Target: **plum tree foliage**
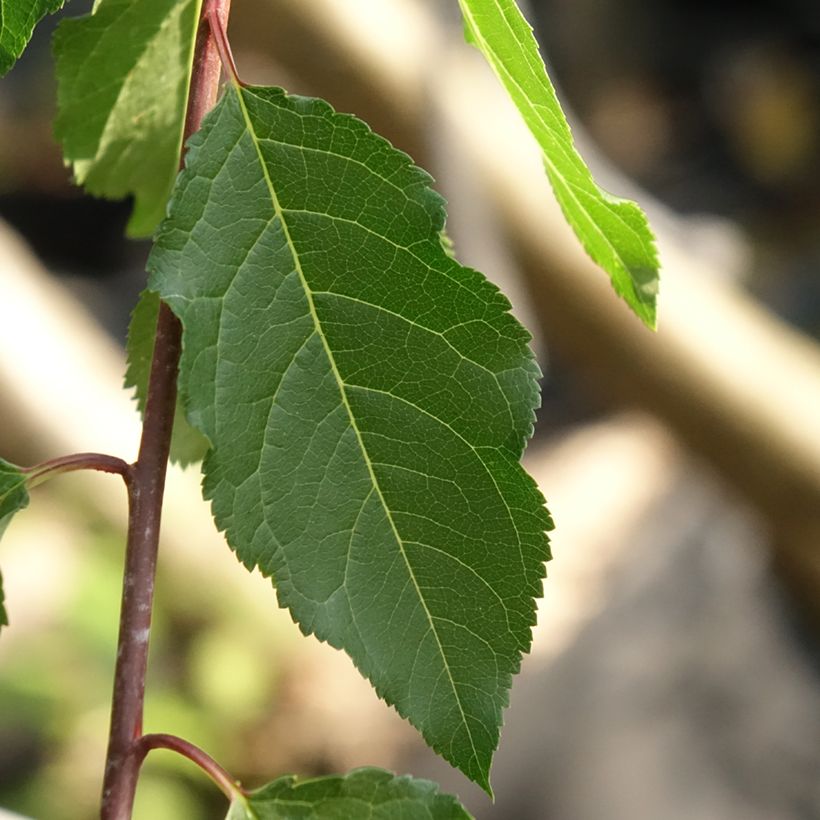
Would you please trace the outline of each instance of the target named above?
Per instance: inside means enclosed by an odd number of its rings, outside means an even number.
[[[141,689],[153,578],[166,458],[202,463],[203,492],[228,543],[247,569],[260,568],[301,630],[345,651],[381,697],[416,727],[431,747],[490,794],[490,769],[512,680],[530,644],[552,525],[543,497],[518,462],[533,428],[539,374],[526,331],[512,316],[507,298],[479,272],[460,265],[443,239],[446,214],[431,177],[362,122],[321,100],[244,84],[237,75],[226,38],[226,0],[96,0],[92,14],[62,21],[54,39],[58,88],[57,136],[78,183],[97,196],[134,199],[129,235],[154,237],[146,289],[132,317],[126,378],[145,417],[140,454],[135,464],[96,454],[69,455],[26,470],[0,460],[0,529],[27,503],[32,485],[64,470],[91,468],[121,474],[132,498],[125,586],[138,589],[139,605],[125,599],[102,811],[105,820],[129,818],[140,762],[151,748],[172,748],[197,762],[230,797],[229,818],[464,818],[465,809],[430,783],[374,769],[303,781],[283,776],[257,791],[245,791],[207,755],[182,739],[141,733]],[[514,0],[460,0],[467,40],[486,56],[543,152],[544,168],[566,217],[591,257],[610,275],[615,290],[648,326],[655,327],[658,268],[652,236],[639,206],[601,191],[578,153],[531,31]],[[41,17],[60,8],[61,0],[0,0],[0,72],[11,68]],[[225,84],[216,103],[219,61]],[[8,622],[0,589],[0,625]]]

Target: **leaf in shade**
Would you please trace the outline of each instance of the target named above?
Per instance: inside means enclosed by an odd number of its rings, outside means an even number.
[[[286,95],[281,89],[231,87],[190,142],[188,156],[149,262],[150,284],[182,320],[185,336],[179,386],[188,419],[213,446],[204,463],[204,489],[217,523],[243,563],[273,577],[279,599],[304,631],[345,650],[380,695],[416,726],[431,746],[488,791],[490,767],[513,674],[529,644],[549,549],[545,531],[552,526],[540,492],[518,462],[532,429],[538,397],[538,368],[528,347],[529,333],[509,314],[509,301],[481,275],[448,257],[439,238],[445,219],[443,201],[430,187],[430,177],[356,118],[335,113],[324,101]]]
[[[454,797],[439,793],[437,785],[429,781],[414,779],[406,776],[398,777],[389,772],[372,767],[351,771],[347,776],[331,776],[300,780],[292,776],[285,776],[250,794],[245,801],[236,800],[232,805],[226,820],[398,820],[470,820],[470,816]]]
[[[141,294],[131,318],[126,346],[127,364],[124,387],[133,389],[139,413],[144,414],[160,302],[158,294],[146,291]],[[187,422],[178,400],[174,420],[170,454],[171,461],[185,466],[201,461],[210,446],[204,436]]]
[[[57,12],[63,5],[65,0],[0,0],[0,76],[6,74],[13,66],[28,44],[37,23],[47,14]]]
[[[643,212],[636,203],[610,195],[596,185],[589,170],[575,148],[570,130],[539,52],[533,32],[514,0],[459,0],[464,18],[467,40],[482,52],[501,81],[542,150],[545,169],[564,215],[592,259],[607,272],[616,291],[649,328],[656,327],[656,303],[659,279],[659,268],[653,235]]]
[[[14,514],[28,506],[29,496],[26,486],[26,476],[20,469],[0,458],[0,538]],[[0,626],[8,625],[8,619],[4,604],[4,596],[2,586],[2,579],[0,575]]]
[[[62,21],[54,37],[58,91],[58,112],[55,122],[55,133],[62,144],[65,161],[73,166],[77,182],[93,195],[116,199],[133,195],[136,203],[127,229],[131,236],[149,236],[163,217],[178,168],[193,53],[201,0],[99,0],[92,14]]]

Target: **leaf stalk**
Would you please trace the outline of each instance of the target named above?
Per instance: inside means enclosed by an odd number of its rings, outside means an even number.
[[[217,9],[212,6],[206,9],[205,14],[211,30],[224,72],[228,75],[234,84],[241,87],[247,87],[247,84],[240,80],[235,62],[225,28],[225,21],[221,18]]]
[[[69,472],[84,470],[90,470],[121,475],[127,486],[132,482],[133,466],[118,457],[97,453],[77,453],[49,460],[28,468],[23,468],[22,472],[26,475],[26,487],[31,489],[58,475]]]
[[[176,752],[196,764],[220,789],[230,801],[244,800],[248,794],[237,781],[216,761],[200,748],[182,738],[168,734],[146,734],[138,741],[140,760],[144,758],[151,749],[164,749]]]

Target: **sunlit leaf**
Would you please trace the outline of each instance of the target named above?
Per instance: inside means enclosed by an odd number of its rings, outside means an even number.
[[[659,272],[653,236],[643,211],[633,202],[612,196],[597,186],[589,170],[575,148],[570,130],[541,57],[531,28],[513,0],[459,0],[464,17],[467,40],[483,53],[501,81],[542,150],[545,169],[563,213],[591,258],[607,272],[617,293],[624,299],[648,327],[655,328]]]
[[[65,161],[73,166],[76,180],[93,195],[116,199],[134,195],[134,210],[127,230],[132,237],[150,235],[164,216],[167,201],[178,168],[188,90],[201,0],[99,0],[92,14],[62,22],[53,38],[58,85],[58,112],[54,129],[62,145]]]
[[[0,0],[0,77],[7,73],[24,51],[38,22],[46,15],[60,9],[66,0]]]
[[[243,562],[273,577],[281,604],[289,608],[300,627],[348,653],[379,694],[419,728],[431,746],[485,788],[513,675],[529,645],[548,547],[545,530],[552,526],[538,489],[518,464],[538,402],[538,370],[528,346],[530,336],[510,314],[508,300],[478,272],[460,266],[442,247],[443,201],[431,188],[429,177],[356,118],[337,114],[321,100],[288,96],[277,88],[230,88],[190,144],[186,170],[181,176],[149,263],[150,284],[180,317],[185,331],[180,388],[188,419],[214,445],[204,462],[204,492],[212,501],[216,521]]]

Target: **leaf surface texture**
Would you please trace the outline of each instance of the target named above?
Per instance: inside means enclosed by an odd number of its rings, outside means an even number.
[[[574,146],[571,132],[540,54],[532,30],[514,0],[459,0],[465,22],[467,39],[482,52],[501,81],[542,150],[545,169],[563,213],[591,258],[609,274],[615,290],[648,327],[655,328],[659,270],[653,235],[643,212],[636,203],[610,195],[596,185],[589,170]]]
[[[213,445],[204,463],[204,494],[211,500],[217,524],[244,563],[272,577],[280,600],[304,631],[345,650],[381,696],[419,728],[431,746],[485,788],[513,673],[528,648],[548,550],[545,530],[552,526],[538,489],[518,463],[532,428],[539,372],[528,346],[530,336],[510,314],[508,300],[480,274],[461,266],[442,248],[443,200],[430,188],[430,177],[358,120],[335,112],[321,100],[287,96],[281,89],[230,88],[189,145],[187,160],[149,262],[150,286],[172,307],[184,326],[180,389],[188,419]]]
[[[439,793],[435,783],[403,776],[398,777],[389,772],[373,768],[354,770],[345,776],[332,776],[301,780],[291,776],[285,776],[250,794],[246,802],[235,801],[226,820],[397,820],[470,820],[470,816],[452,796]]]
[[[21,55],[28,44],[37,23],[47,14],[56,12],[63,6],[64,0],[0,0],[0,76],[6,74]]]
[[[193,53],[201,0],[99,0],[92,14],[62,22],[53,38],[58,86],[58,111],[54,129],[62,145],[65,161],[73,166],[76,180],[95,196],[118,199],[133,195],[136,201],[127,232],[134,237],[150,235],[164,216],[167,202],[178,168]]]

